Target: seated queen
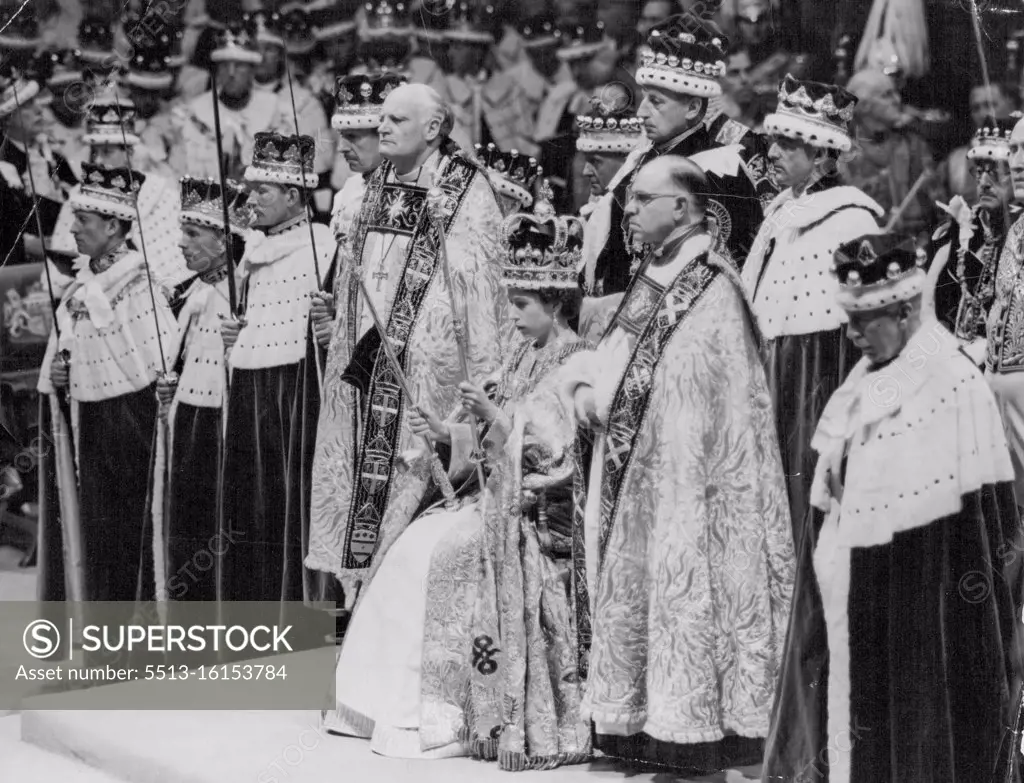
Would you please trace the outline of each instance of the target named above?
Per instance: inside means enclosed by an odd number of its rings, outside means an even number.
[[[576,277],[583,229],[577,218],[557,216],[543,195],[531,214],[513,214],[502,225],[507,254],[502,277],[509,294],[511,324],[524,337],[498,376],[482,386],[461,383],[462,406],[445,420],[421,407],[411,419],[412,430],[431,439],[445,458],[452,485],[459,486],[476,468],[469,413],[479,421],[486,487],[420,513],[391,548],[356,608],[341,652],[336,675],[337,709],[325,719],[332,732],[370,739],[371,750],[386,756],[421,759],[473,755],[512,770],[548,768],[588,760],[592,749],[589,725],[580,719],[583,661],[578,639],[586,636],[588,599],[573,575],[583,573],[582,548],[572,538],[573,474],[582,450],[576,439],[573,411],[562,406],[553,377],[560,366],[584,345],[568,325],[578,316],[581,295]]]

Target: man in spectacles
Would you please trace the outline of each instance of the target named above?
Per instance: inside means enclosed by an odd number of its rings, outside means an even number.
[[[705,172],[709,185],[707,206],[709,225],[718,250],[731,256],[736,267],[742,265],[763,217],[763,208],[779,193],[768,173],[763,138],[725,116],[717,104],[721,95],[728,41],[716,25],[692,14],[681,14],[651,28],[642,66],[637,72],[637,82],[644,90],[637,112],[649,142],[633,150],[609,185],[609,193],[596,205],[587,227],[582,261],[590,295],[623,292],[644,254],[625,226],[623,211],[627,187],[643,165],[660,156],[675,155],[690,158]]]
[[[599,749],[610,755],[706,772],[759,761],[769,722],[793,576],[793,544],[784,478],[765,375],[734,266],[714,248],[706,213],[708,180],[698,165],[680,156],[666,155],[642,167],[625,194],[624,214],[629,230],[651,248],[613,321],[595,350],[577,353],[564,367],[567,392],[581,426],[597,430],[584,517],[588,587],[594,607],[593,638],[583,717],[595,720]],[[750,728],[741,739],[730,728],[742,724]],[[735,676],[742,660],[743,677]]]
[[[986,351],[986,321],[994,299],[996,266],[1010,222],[1008,208],[1014,197],[1010,168],[1010,139],[1015,119],[990,120],[980,127],[967,154],[967,164],[975,183],[977,201],[971,206],[964,197],[956,196],[943,208],[950,216],[950,220],[938,229],[933,237],[933,259],[929,272],[929,285],[926,292],[933,295],[935,315],[964,345],[966,351],[979,366],[983,365]]]

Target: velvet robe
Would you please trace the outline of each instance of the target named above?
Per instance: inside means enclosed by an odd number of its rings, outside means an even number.
[[[885,368],[870,373],[864,358],[827,406],[813,444],[822,455],[815,473],[813,521],[801,543],[791,619],[763,771],[763,781],[908,783],[985,781],[1018,782],[1019,736],[1012,734],[1019,701],[1020,663],[1018,658],[1024,546],[1012,486],[1012,469],[995,402],[983,379],[945,328],[933,321],[921,329],[903,354]]]

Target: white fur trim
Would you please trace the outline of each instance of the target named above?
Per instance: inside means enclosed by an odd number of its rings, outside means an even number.
[[[151,74],[129,71],[125,78],[126,83],[145,89],[159,90],[168,88],[173,82],[173,76],[169,73]]]
[[[132,133],[126,133],[123,135],[118,132],[99,132],[86,134],[82,138],[83,143],[90,146],[110,145],[117,146],[134,146],[140,143],[140,138],[136,135]]]
[[[923,292],[927,275],[921,268],[915,268],[908,274],[894,283],[888,280],[872,285],[866,285],[855,287],[841,286],[837,298],[838,304],[844,309],[851,312],[874,310],[894,303],[907,301]]]
[[[971,360],[963,354],[959,341],[939,321],[926,320],[891,364],[869,373],[870,360],[864,356],[826,406],[811,443],[820,456],[812,485],[811,503],[824,511],[834,504],[828,485],[828,466],[840,466],[845,449],[849,448],[843,494],[841,532],[843,543],[851,547],[869,547],[889,544],[898,533],[922,527],[961,511],[963,497],[991,484],[1014,481],[1014,471],[999,410],[990,387]]]
[[[681,94],[708,98],[718,96],[722,94],[721,86],[715,78],[702,75],[692,72],[685,72],[666,66],[653,65],[639,68],[636,75],[636,81],[641,86],[657,87]]]
[[[609,46],[608,40],[604,39],[600,41],[574,46],[568,46],[560,47],[556,53],[558,59],[562,61],[567,62],[591,56],[598,53]]]
[[[400,40],[411,38],[415,31],[414,27],[392,27],[380,29],[372,28],[365,26],[359,30],[359,38],[370,40],[390,38]]]
[[[849,151],[852,145],[849,135],[831,124],[824,121],[816,122],[810,118],[798,117],[788,113],[779,112],[767,115],[762,126],[767,133],[780,135],[806,143],[814,147],[837,150],[844,152]]]
[[[821,595],[829,659],[829,671],[826,692],[827,735],[838,747],[845,747],[846,752],[838,751],[828,757],[828,771],[830,783],[850,783],[851,767],[850,749],[852,745],[850,705],[850,650],[848,609],[851,572],[851,548],[842,544],[839,530],[840,514],[838,504],[826,520],[813,555],[813,566]]]
[[[113,51],[93,50],[86,50],[79,53],[79,59],[84,62],[95,65],[105,65],[111,67],[115,66],[120,60],[118,54]]]
[[[317,284],[308,224],[303,223],[277,235],[267,236],[263,242],[247,242],[244,263],[248,280],[247,325],[242,331],[228,358],[232,369],[255,369],[292,364],[305,358],[310,296]],[[329,228],[321,224],[312,224],[320,271],[326,270],[334,255],[336,244]]]
[[[222,231],[224,223],[222,218],[219,220],[201,212],[185,210],[180,213],[179,220],[179,224],[192,224],[217,229]],[[240,237],[244,237],[247,229],[231,224],[230,228],[232,233]]]
[[[7,116],[16,111],[19,105],[23,106],[27,102],[35,98],[39,93],[40,89],[38,83],[34,81],[27,81],[29,82],[15,83],[18,89],[16,94],[12,93],[11,97],[7,100],[0,102],[0,117]]]
[[[67,71],[56,74],[47,81],[48,88],[62,87],[71,84],[76,84],[83,81],[84,75],[82,71]]]
[[[488,172],[488,178],[495,190],[520,202],[525,210],[533,204],[533,197],[526,189],[493,172]]]
[[[483,31],[463,30],[458,30],[454,31],[444,31],[441,36],[443,40],[457,42],[476,43],[490,45],[494,45],[494,37],[489,33]]]
[[[285,40],[281,37],[265,30],[261,30],[256,37],[257,42],[265,43],[283,48],[286,47]]]
[[[35,50],[40,44],[42,39],[38,38],[30,39],[0,35],[0,46],[5,49],[27,51]]]
[[[540,38],[528,41],[524,41],[522,45],[524,49],[533,49],[551,45],[559,41],[559,37],[554,35],[548,35]]]
[[[246,50],[236,46],[216,50],[212,53],[210,58],[212,63],[233,62],[257,65],[262,62],[262,56],[257,52]]]
[[[71,197],[71,205],[73,210],[90,212],[134,222],[136,218],[135,206],[115,202],[101,197],[90,195],[89,189],[83,189]]]
[[[638,146],[643,138],[641,133],[622,133],[612,132],[610,133],[592,133],[580,134],[577,139],[576,149],[581,152],[600,152],[622,154],[627,154]]]
[[[967,152],[966,156],[968,160],[976,160],[980,159],[987,160],[1008,160],[1010,156],[1009,146],[985,144],[970,148]]]
[[[331,119],[332,128],[337,131],[360,129],[370,130],[378,128],[380,123],[380,109],[375,107],[371,110],[361,111],[339,111],[334,114]]]
[[[318,176],[312,172],[306,172],[304,180],[302,174],[297,172],[272,171],[262,167],[249,165],[244,172],[244,180],[251,182],[260,182],[281,185],[290,185],[312,189],[318,185]]]
[[[314,31],[314,37],[319,41],[330,40],[348,34],[354,33],[358,27],[354,19],[328,26]]]

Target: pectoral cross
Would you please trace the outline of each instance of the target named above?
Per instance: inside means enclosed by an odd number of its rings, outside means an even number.
[[[382,267],[372,274],[372,278],[378,281],[376,289],[377,293],[381,292],[381,286],[382,282],[388,278],[387,272]]]

